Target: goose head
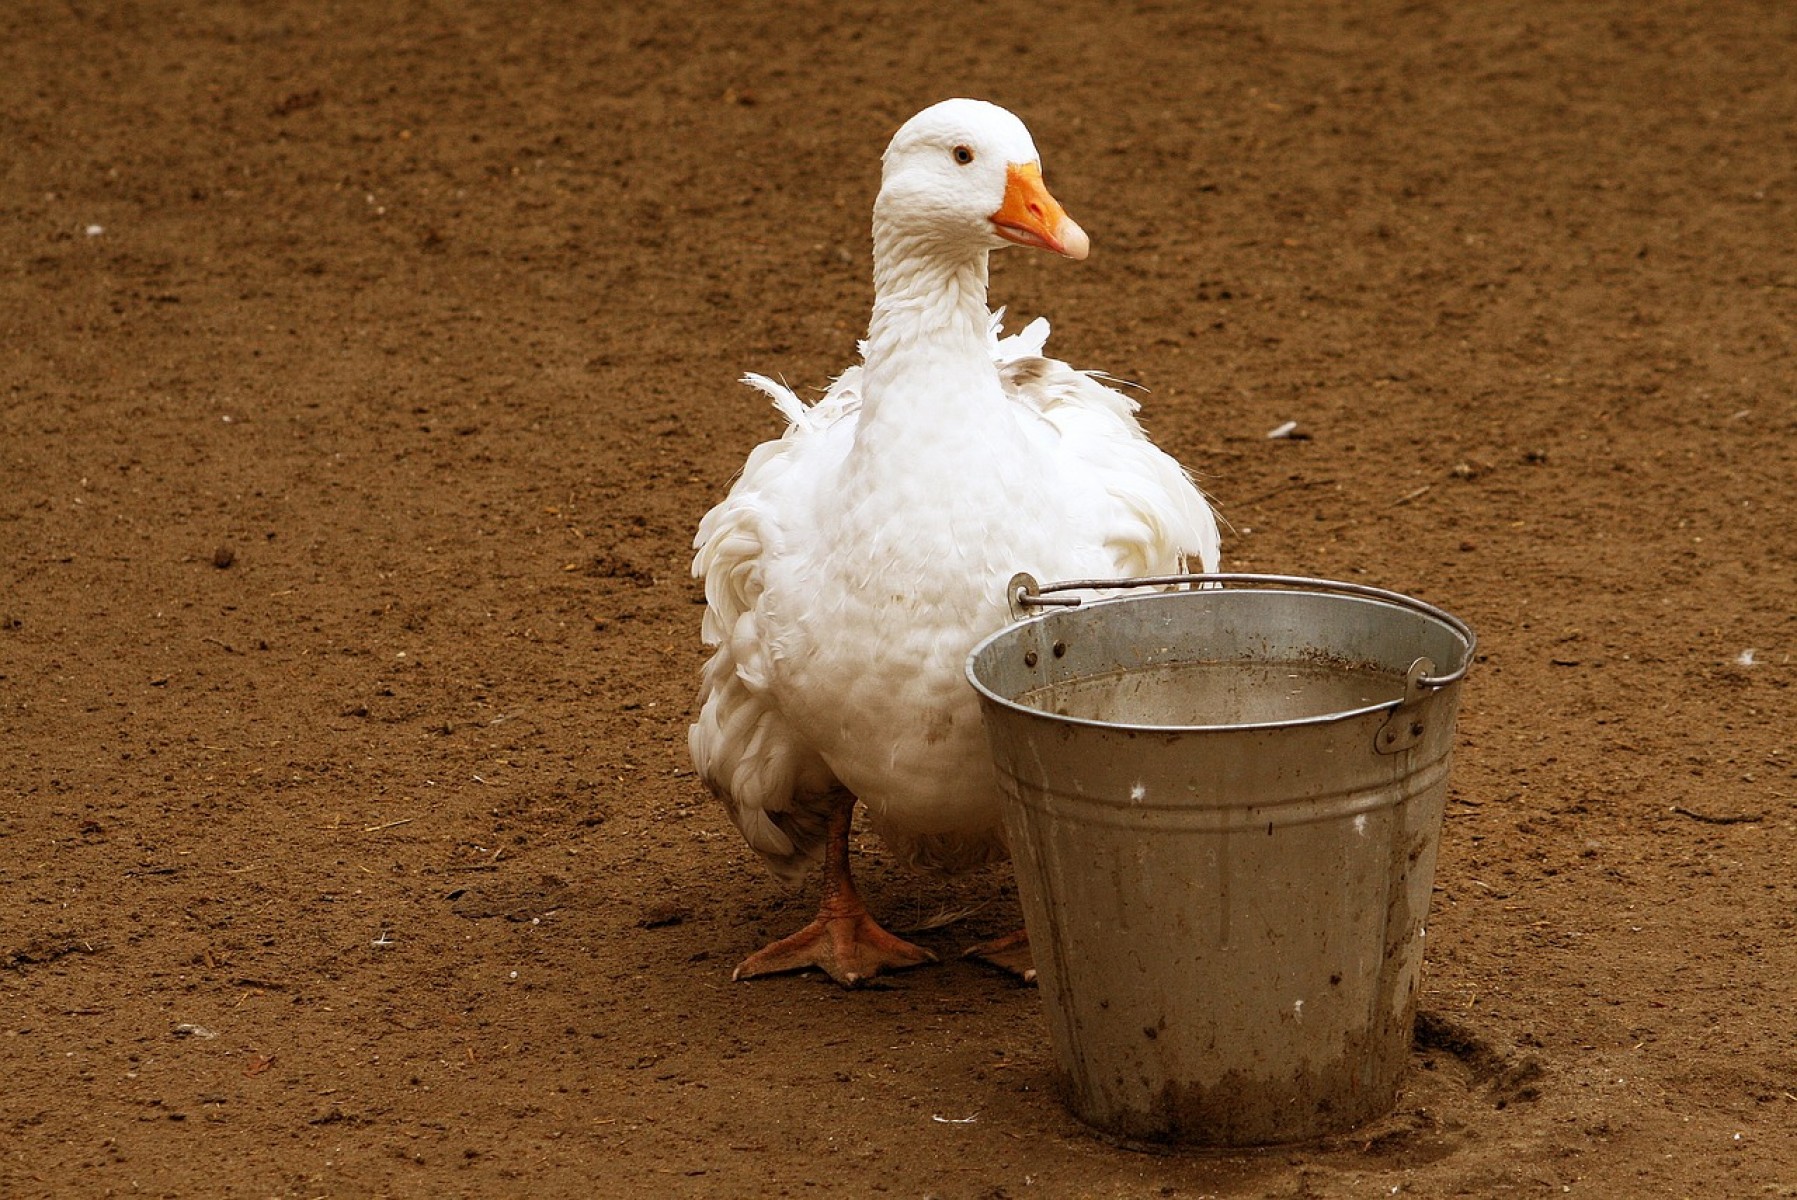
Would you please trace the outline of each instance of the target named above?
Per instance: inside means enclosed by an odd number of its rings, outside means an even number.
[[[1048,191],[1043,181],[1039,156],[1028,130],[1016,116],[996,105],[976,99],[950,99],[931,106],[907,121],[893,137],[883,157],[882,183],[874,211],[875,236],[912,254],[982,260],[986,252],[1011,244],[1047,249],[1072,259],[1085,259],[1090,245],[1086,235]]]

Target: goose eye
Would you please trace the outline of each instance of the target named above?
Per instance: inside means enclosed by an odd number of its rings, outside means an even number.
[[[953,157],[958,164],[965,165],[971,164],[974,160],[974,153],[970,148],[964,145],[957,145],[953,151]]]

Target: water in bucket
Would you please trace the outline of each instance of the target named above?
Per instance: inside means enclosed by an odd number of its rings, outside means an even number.
[[[1169,663],[1065,680],[1018,696],[1019,703],[1058,715],[1118,724],[1157,726],[1226,726],[1291,721],[1398,702],[1404,694],[1405,674],[1354,663],[1244,661]]]

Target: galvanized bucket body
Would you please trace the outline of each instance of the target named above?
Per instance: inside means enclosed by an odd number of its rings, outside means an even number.
[[[1459,692],[1474,641],[1464,623],[1403,596],[1292,580],[1297,591],[1248,586],[1130,595],[1027,618],[980,644],[969,659],[1003,789],[1005,824],[1066,1100],[1083,1121],[1126,1139],[1241,1145],[1292,1141],[1350,1128],[1390,1110],[1407,1059]]]

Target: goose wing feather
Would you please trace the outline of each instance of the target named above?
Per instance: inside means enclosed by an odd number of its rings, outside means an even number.
[[[701,630],[703,643],[716,649],[701,674],[698,717],[689,729],[689,751],[702,780],[721,801],[750,846],[765,858],[777,877],[795,883],[822,854],[829,807],[824,799],[838,784],[826,765],[783,714],[770,693],[772,645],[762,610],[765,561],[777,551],[792,522],[781,517],[848,447],[859,405],[859,366],[846,371],[817,403],[807,406],[788,386],[751,373],[742,381],[767,395],[789,423],[782,435],[755,448],[730,492],[701,519],[695,540],[694,575],[703,581],[707,604]]]
[[[1168,573],[1193,568],[1213,573],[1219,564],[1219,533],[1213,510],[1185,468],[1151,442],[1135,417],[1140,404],[1117,388],[1107,386],[1103,373],[1077,370],[1045,354],[1049,323],[1040,317],[1010,337],[997,337],[1001,309],[993,320],[994,355],[1003,384],[1013,399],[1036,413],[1059,434],[1070,477],[1091,479],[1108,504],[1098,505],[1103,527],[1095,532],[1111,555],[1118,577]]]

